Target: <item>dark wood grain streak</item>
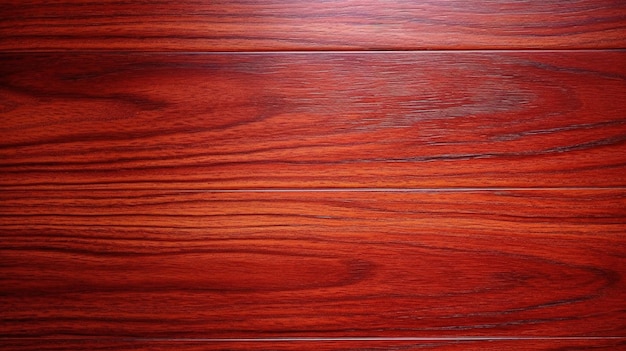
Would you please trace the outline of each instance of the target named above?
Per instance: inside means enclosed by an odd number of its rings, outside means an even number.
[[[0,50],[116,50],[249,51],[266,50],[465,49],[626,48],[626,3],[618,0],[541,1],[407,1],[387,1],[383,4],[370,0],[336,1],[307,1],[285,0],[259,1],[129,1],[109,0],[94,2],[79,1],[5,0],[0,7]]]
[[[623,339],[561,340],[507,340],[461,341],[457,340],[443,341],[320,341],[253,342],[168,341],[125,340],[121,341],[101,339],[71,340],[63,339],[23,340],[0,340],[0,347],[7,350],[32,351],[89,350],[114,350],[118,351],[135,350],[179,350],[183,351],[220,350],[278,350],[282,351],[303,350],[336,351],[358,350],[365,351],[395,351],[412,350],[445,351],[500,351],[505,350],[528,351],[565,351],[602,350],[621,351],[626,349],[626,344]]]
[[[158,191],[94,191],[0,192],[0,334],[4,337],[87,337],[192,338],[376,336],[625,336],[626,280],[626,196],[623,191],[606,190],[388,193],[339,192],[249,193],[162,192]]]
[[[0,97],[2,102],[0,134],[0,186],[17,188],[164,188],[213,189],[363,187],[501,187],[626,186],[626,52],[506,53],[420,53],[340,54],[216,54],[212,55],[10,54],[0,56]]]

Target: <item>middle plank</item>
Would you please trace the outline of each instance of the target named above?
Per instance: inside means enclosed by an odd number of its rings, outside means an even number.
[[[0,336],[11,337],[178,338],[355,337],[511,336],[560,337],[625,336],[626,246],[625,193],[616,190],[417,192],[252,192],[108,191],[0,191]]]
[[[17,188],[153,188],[226,189],[358,187],[504,187],[626,186],[626,115],[622,107],[626,97],[626,52],[481,52],[208,54],[7,54],[0,56],[0,98],[4,101],[0,131],[0,186]]]

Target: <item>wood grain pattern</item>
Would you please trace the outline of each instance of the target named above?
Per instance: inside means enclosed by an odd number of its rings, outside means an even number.
[[[118,50],[247,51],[268,50],[465,49],[626,48],[626,3],[618,0],[540,1],[446,1],[440,0],[418,1],[387,1],[383,4],[370,0],[299,1],[295,0],[251,1],[130,1],[108,0],[94,2],[81,0],[50,1],[38,0],[4,0],[0,6],[0,50]]]
[[[131,192],[97,191],[40,192],[6,191],[0,193],[0,311],[1,337],[226,338],[250,337],[441,336],[625,336],[626,326],[624,292],[626,288],[626,193],[616,190],[415,192],[180,192],[147,190]]]
[[[0,186],[18,188],[45,188],[72,187],[212,189],[362,187],[505,187],[626,186],[626,116],[623,109],[626,98],[626,52],[502,53],[421,53],[219,55],[11,54],[1,55],[0,76],[3,121],[0,130]]]
[[[117,351],[136,350],[178,350],[185,351],[222,350],[226,351],[251,350],[276,350],[283,351],[304,350],[337,351],[357,350],[366,351],[380,351],[384,350],[393,351],[407,350],[448,351],[500,351],[505,350],[528,351],[563,351],[602,350],[621,351],[626,348],[625,339],[557,340],[494,340],[476,341],[460,340],[438,341],[395,341],[387,340],[371,341],[298,341],[292,340],[280,342],[259,341],[237,342],[186,341],[122,340],[92,339],[54,339],[32,340],[17,340],[13,339],[0,341],[0,346],[6,349],[24,351],[32,350],[36,351],[85,350],[113,350]]]
[[[0,5],[0,350],[470,350],[626,350],[626,2],[613,0],[538,1],[350,0],[298,1],[102,0],[5,0]]]

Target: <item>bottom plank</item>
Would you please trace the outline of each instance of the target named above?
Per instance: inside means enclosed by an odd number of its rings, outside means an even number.
[[[191,351],[199,351],[210,350],[214,351],[263,350],[292,351],[298,350],[337,351],[359,350],[368,351],[398,350],[445,351],[500,351],[505,350],[528,351],[553,351],[608,350],[617,351],[626,350],[626,339],[621,338],[613,339],[564,339],[542,340],[500,340],[496,339],[478,340],[427,340],[417,341],[396,340],[360,341],[356,340],[326,341],[317,340],[301,341],[292,340],[286,341],[215,341],[199,340],[195,341],[181,340],[144,341],[140,340],[61,340],[57,339],[43,340],[26,340],[22,339],[6,340],[0,342],[0,349],[7,349],[19,351],[49,351],[74,350],[114,350],[118,351],[137,350],[143,350],[164,351],[168,350]]]

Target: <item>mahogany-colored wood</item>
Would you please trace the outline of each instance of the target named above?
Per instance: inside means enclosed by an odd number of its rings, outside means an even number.
[[[182,338],[230,338],[384,336],[449,336],[564,337],[624,336],[626,331],[625,309],[626,273],[626,196],[622,190],[573,190],[386,192],[269,192],[81,191],[5,191],[0,193],[0,332],[1,337]]]
[[[501,187],[626,186],[626,52],[603,52],[349,53],[167,55],[163,54],[2,54],[0,72],[2,119],[0,130],[0,186],[16,188],[46,188],[71,187],[213,189],[379,187]]]
[[[204,340],[190,341],[163,340],[159,341],[145,340],[71,339],[6,340],[0,341],[0,346],[5,349],[24,351],[98,350],[112,350],[116,351],[137,350],[147,350],[156,351],[165,350],[198,351],[210,350],[214,351],[265,350],[292,351],[308,350],[331,351],[365,350],[370,351],[395,350],[444,351],[500,351],[505,350],[528,351],[565,351],[600,350],[621,351],[626,349],[624,338],[617,339],[557,340],[482,340],[476,341],[460,340],[438,341],[395,341],[391,340],[341,341],[300,341],[296,340],[280,341],[272,341],[220,342]]]
[[[413,1],[331,0],[327,1],[7,0],[0,4],[0,350],[499,350],[626,350],[626,2],[611,0],[543,1]]]
[[[111,50],[246,51],[270,50],[461,49],[626,48],[626,2],[618,0],[542,1],[489,0],[466,1],[455,0],[403,1],[344,0],[322,1],[276,0],[268,1],[221,1],[173,0],[131,1],[107,0],[95,1],[73,0],[58,1],[30,0],[4,0],[0,6],[0,50]]]

